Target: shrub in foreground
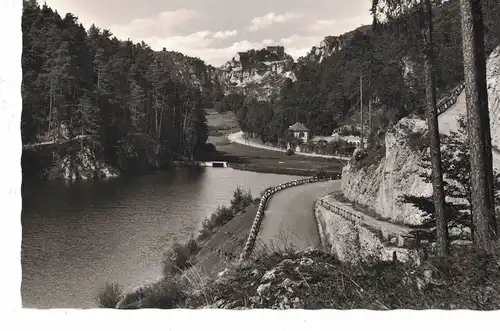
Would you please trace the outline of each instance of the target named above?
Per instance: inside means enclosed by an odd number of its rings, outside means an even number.
[[[106,284],[99,289],[96,299],[96,302],[100,308],[116,308],[117,303],[120,301],[123,295],[123,288],[117,283],[110,283],[106,282]]]
[[[186,285],[180,278],[174,277],[166,277],[143,290],[142,295],[144,296],[142,307],[145,308],[173,309],[182,307],[184,302],[187,298]]]
[[[163,266],[163,274],[166,276],[173,275],[191,267],[195,263],[194,258],[201,248],[198,243],[194,238],[190,238],[184,245],[177,243],[173,245],[171,250],[165,254]]]
[[[187,293],[188,285],[182,278],[175,276],[165,277],[155,283],[141,287],[135,291],[126,295],[122,303],[124,309],[149,308],[172,309],[183,307],[185,301],[188,295]]]

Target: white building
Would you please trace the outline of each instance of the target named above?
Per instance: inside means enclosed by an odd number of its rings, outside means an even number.
[[[289,131],[294,135],[294,137],[300,140],[304,143],[306,143],[309,139],[309,129],[299,122],[296,122],[295,124],[289,127]]]

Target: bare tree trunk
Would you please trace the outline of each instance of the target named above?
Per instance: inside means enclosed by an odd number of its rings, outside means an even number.
[[[484,26],[480,0],[461,0],[461,18],[465,84],[468,125],[468,132],[471,160],[471,197],[472,223],[474,227],[474,242],[479,248],[489,251],[497,234],[497,229],[495,218],[491,140],[486,74],[486,66],[484,46]]]
[[[368,82],[369,88],[369,93],[368,116],[369,127],[368,136],[368,142],[370,148],[373,144],[372,116],[372,97],[371,82],[371,78],[369,78],[369,84]]]
[[[429,144],[430,142],[431,175],[433,191],[433,198],[435,210],[438,255],[443,257],[448,255],[448,233],[447,222],[445,218],[445,198],[441,160],[440,141],[437,110],[436,103],[436,91],[434,61],[434,53],[432,35],[433,28],[432,19],[432,5],[431,0],[421,0],[424,18],[424,24],[422,33],[424,45],[424,63],[426,104]]]
[[[364,139],[363,141],[364,135],[363,136],[364,127],[364,122],[363,103],[363,78],[364,77],[360,76],[360,103],[361,121],[361,131],[360,136],[361,148],[364,148]]]
[[[183,147],[183,153],[185,153],[185,148],[186,150],[184,139],[185,141],[185,131],[186,125],[188,114],[188,108],[186,108],[184,116],[182,132],[181,141],[181,143]]]
[[[52,131],[53,111],[53,93],[52,76],[50,76],[50,80],[49,97],[49,118],[48,129],[49,137],[48,137],[50,140],[50,135],[52,134],[51,129]]]

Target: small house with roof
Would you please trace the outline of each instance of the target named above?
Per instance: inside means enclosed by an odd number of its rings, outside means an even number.
[[[310,130],[303,124],[297,121],[294,125],[290,126],[288,130],[293,134],[293,136],[304,143],[308,142],[309,138],[309,134]]]

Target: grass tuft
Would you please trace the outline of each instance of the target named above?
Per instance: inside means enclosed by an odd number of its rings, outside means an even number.
[[[117,283],[112,283],[106,282],[106,284],[99,289],[96,299],[96,302],[100,308],[116,308],[117,303],[120,301],[123,296],[123,288]]]

